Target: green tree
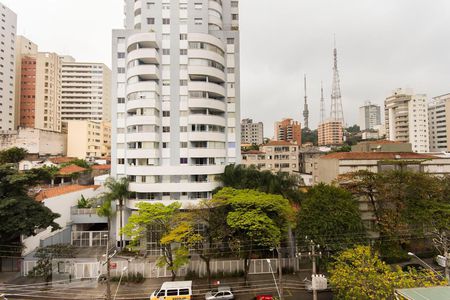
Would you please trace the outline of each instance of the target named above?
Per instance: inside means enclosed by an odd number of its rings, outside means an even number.
[[[108,199],[109,203],[113,204],[113,201],[118,201],[119,215],[119,222],[120,240],[119,243],[121,251],[124,247],[123,232],[122,234],[123,222],[123,210],[125,203],[130,196],[129,186],[129,182],[127,178],[124,177],[117,180],[110,178],[106,181],[105,186],[108,190],[103,196]]]
[[[28,236],[35,235],[36,229],[43,229],[50,227],[54,230],[61,228],[53,221],[60,216],[54,213],[48,208],[33,199],[28,193],[31,188],[41,181],[40,173],[33,170],[26,172],[19,172],[11,165],[0,165],[0,244],[8,244],[18,240],[22,234]]]
[[[352,133],[357,133],[361,131],[359,126],[355,124],[354,125],[347,128],[346,129],[347,132]]]
[[[166,206],[160,203],[150,203],[142,202],[137,204],[138,211],[129,218],[128,222],[123,228],[122,232],[131,237],[134,244],[136,244],[145,238],[145,233],[149,230],[156,230],[161,233],[160,244],[163,254],[156,263],[160,266],[166,266],[172,272],[172,280],[175,280],[177,270],[188,262],[188,250],[185,245],[189,235],[192,235],[193,228],[186,218],[186,215],[180,212],[181,204],[176,202]]]
[[[4,164],[11,163],[16,164],[23,160],[26,156],[28,153],[28,151],[22,148],[14,147],[12,148],[0,151],[0,164]]]
[[[69,162],[61,164],[61,167],[65,167],[67,166],[74,165],[87,169],[91,169],[91,167],[89,163],[86,160],[82,159],[74,159]]]
[[[53,264],[54,260],[61,259],[74,258],[74,250],[72,245],[66,244],[58,244],[45,247],[41,247],[36,250],[35,257],[38,258],[36,265],[29,273],[28,276],[33,277],[39,277],[45,280],[45,282],[51,282],[53,272],[58,270],[54,270],[55,266]]]
[[[317,145],[318,143],[318,133],[317,129],[315,130],[311,130],[307,128],[302,128],[302,144],[308,143],[312,143],[313,145]]]
[[[215,200],[220,201],[227,205],[229,210],[226,219],[227,224],[231,230],[231,239],[234,250],[242,255],[244,259],[244,278],[246,283],[252,255],[257,250],[280,247],[282,239],[286,236],[290,223],[292,223],[292,208],[288,200],[279,195],[268,194],[253,190],[238,190],[230,188],[224,188],[214,196]]]
[[[282,195],[284,197],[295,203],[300,203],[302,196],[302,194],[299,189],[302,184],[303,183],[299,177],[283,172],[279,172],[275,174],[269,171],[260,171],[254,165],[246,167],[242,165],[229,165],[225,167],[224,173],[219,176],[219,179],[222,183],[224,187],[229,187],[237,189],[251,189],[260,191],[266,193]]]
[[[360,213],[357,200],[347,191],[341,188],[329,185],[319,184],[308,191],[298,214],[297,231],[298,242],[302,242],[306,236],[323,247],[333,251],[344,249],[351,246],[355,243],[359,243],[365,240],[365,232]]]
[[[411,269],[407,272],[403,272],[399,267],[393,269],[379,258],[378,254],[373,252],[371,248],[366,246],[357,246],[357,247],[345,250],[338,255],[330,271],[330,283],[336,289],[336,299],[359,299],[376,300],[393,299],[395,289],[400,288],[423,287],[439,285],[445,285],[447,281],[443,281],[434,274],[431,270],[417,271]]]

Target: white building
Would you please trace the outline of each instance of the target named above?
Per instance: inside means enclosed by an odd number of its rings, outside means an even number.
[[[264,143],[264,134],[263,123],[261,122],[253,123],[253,119],[243,119],[241,122],[241,143],[244,144],[253,144],[260,145]]]
[[[15,98],[14,94],[15,90],[15,43],[16,35],[17,15],[7,7],[0,3],[1,22],[0,31],[0,112],[0,131],[10,131],[15,129]]]
[[[359,126],[361,131],[370,130],[375,128],[376,126],[381,125],[381,109],[379,105],[372,104],[369,102],[363,106],[359,108]]]
[[[398,89],[392,92],[394,93],[385,99],[385,119],[386,137],[388,140],[404,142],[412,144],[412,150],[415,152],[425,153],[429,151],[428,119],[427,104],[427,97],[423,94],[414,94],[410,89]]]
[[[111,109],[111,71],[106,65],[99,63],[89,63],[77,62],[71,57],[67,56],[63,58],[62,67],[61,104],[61,115],[62,121],[75,120],[104,121],[110,121]]]
[[[450,152],[450,144],[448,140],[450,129],[450,93],[435,97],[428,105],[429,136],[430,140],[430,152]]]

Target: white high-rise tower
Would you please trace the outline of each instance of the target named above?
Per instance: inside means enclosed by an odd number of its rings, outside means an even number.
[[[153,0],[149,1],[125,0],[125,30],[113,30],[112,107],[112,176],[117,177],[128,177],[133,195],[127,206],[132,210],[138,201],[161,201],[165,203],[180,202],[185,206],[200,199],[211,197],[211,192],[219,185],[215,178],[224,171],[225,165],[238,162],[240,154],[239,47],[239,27],[238,0]]]

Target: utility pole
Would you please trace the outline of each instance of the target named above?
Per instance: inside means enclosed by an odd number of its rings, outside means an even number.
[[[309,255],[312,260],[312,275],[316,275],[317,274],[316,265],[316,258],[321,256],[321,252],[317,253],[316,252],[316,247],[319,248],[319,245],[316,245],[312,239],[310,242],[310,250]],[[313,300],[317,300],[318,298],[317,289],[313,288]],[[311,282],[314,280],[313,277],[315,276],[312,276],[312,281]]]
[[[449,240],[448,233],[445,229],[443,230],[435,230],[434,234],[436,238],[433,238],[433,241],[434,245],[444,258],[444,271],[445,277],[447,280],[449,286],[450,284],[450,270],[449,266],[450,262],[449,251],[449,246],[448,244]]]
[[[284,298],[283,288],[282,279],[282,262],[281,247],[278,247],[277,249],[278,255],[278,259],[279,283],[280,296],[280,300],[283,300]]]
[[[105,257],[106,259],[107,270],[106,281],[106,300],[111,300],[111,294],[110,275],[110,264],[109,245],[109,236],[107,240],[107,241]]]

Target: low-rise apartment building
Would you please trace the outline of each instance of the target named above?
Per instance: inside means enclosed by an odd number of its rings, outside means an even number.
[[[252,165],[256,166],[261,170],[268,170],[274,172],[286,172],[291,174],[295,173],[299,173],[299,145],[283,141],[273,141],[261,146],[259,150],[255,151],[255,150],[242,153],[242,164],[247,166]]]
[[[72,120],[67,122],[67,138],[68,140],[67,155],[71,157],[76,157],[82,159],[91,159],[105,157],[109,157],[111,154],[111,124],[108,122],[97,122],[85,120],[81,121]]]

